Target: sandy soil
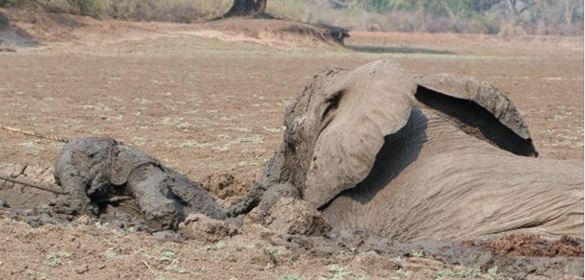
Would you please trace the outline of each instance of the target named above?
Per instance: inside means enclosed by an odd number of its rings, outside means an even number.
[[[562,38],[540,37],[506,38],[478,35],[353,33],[347,48],[326,45],[310,46],[288,45],[268,46],[259,42],[222,37],[200,36],[209,26],[153,23],[131,23],[8,11],[4,11],[13,26],[36,40],[36,47],[15,48],[16,52],[0,52],[0,124],[62,137],[108,135],[137,146],[196,180],[228,173],[244,185],[252,181],[281,140],[283,115],[286,101],[302,91],[314,73],[328,67],[353,67],[379,58],[393,59],[412,71],[420,73],[448,72],[469,74],[491,82],[506,91],[526,118],[537,148],[543,158],[583,160],[583,38]],[[143,233],[128,232],[93,223],[65,226],[47,226],[34,229],[5,215],[0,221],[0,279],[102,278],[145,279],[301,279],[367,279],[426,279],[449,274],[444,270],[468,269],[449,266],[428,258],[412,257],[398,260],[348,251],[333,252],[331,256],[315,256],[308,252],[295,255],[265,240],[259,234],[247,239],[244,234],[219,244],[162,242]],[[50,167],[61,143],[0,131],[0,165],[17,163]],[[278,251],[278,260],[274,262],[274,250]]]
[[[182,242],[162,241],[144,233],[113,229],[100,224],[86,224],[82,220],[70,226],[46,226],[34,229],[25,224],[0,218],[0,235],[2,239],[0,266],[0,276],[4,279],[273,279],[431,279],[438,274],[468,274],[478,276],[473,279],[488,279],[487,274],[480,272],[478,268],[472,269],[460,266],[448,266],[438,261],[420,256],[388,258],[373,251],[359,252],[351,248],[331,252],[315,250],[300,254],[298,250],[287,248],[286,243],[270,233],[261,235],[253,231],[223,241],[208,243],[191,240]]]

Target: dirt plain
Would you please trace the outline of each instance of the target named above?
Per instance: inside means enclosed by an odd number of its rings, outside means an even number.
[[[583,161],[583,39],[568,37],[504,37],[476,35],[372,33],[352,33],[345,48],[309,39],[262,32],[251,35],[238,33],[239,22],[188,25],[161,23],[133,23],[59,15],[0,10],[6,14],[11,23],[26,40],[26,46],[10,45],[11,51],[0,51],[0,124],[60,137],[108,135],[139,147],[195,180],[212,182],[232,175],[236,191],[229,195],[220,195],[228,204],[231,197],[242,193],[258,174],[282,139],[282,118],[287,101],[299,93],[315,73],[328,67],[350,68],[377,59],[393,59],[411,71],[423,74],[445,72],[468,74],[493,83],[508,93],[527,121],[540,157]],[[362,252],[350,247],[329,252],[325,249],[299,252],[273,240],[272,233],[259,233],[254,230],[220,242],[208,243],[189,240],[179,242],[163,241],[145,233],[113,228],[83,219],[71,225],[51,225],[35,228],[12,219],[10,214],[0,211],[0,279],[317,279],[408,279],[459,278],[498,279],[494,270],[447,264],[416,250],[402,256],[386,256],[372,251]],[[0,165],[23,164],[51,166],[61,143],[0,131]],[[575,278],[582,277],[582,267]]]

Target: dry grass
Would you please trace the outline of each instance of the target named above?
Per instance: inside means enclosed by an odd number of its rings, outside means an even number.
[[[22,0],[18,1],[12,0],[8,0],[8,5],[18,7],[30,9],[37,9],[51,12],[72,14],[88,16],[99,18],[107,17],[119,19],[146,21],[193,22],[199,21],[215,17],[228,10],[232,0],[217,0],[213,1],[203,0]]]

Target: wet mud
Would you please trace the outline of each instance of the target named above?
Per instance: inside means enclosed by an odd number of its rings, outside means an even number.
[[[219,220],[226,218],[222,208],[211,195],[198,183],[175,171],[160,164],[158,160],[137,149],[110,138],[84,138],[73,140],[65,145],[56,161],[55,169],[20,166],[15,166],[4,169],[1,191],[3,199],[26,221],[33,225],[64,222],[69,221],[80,215],[88,215],[126,227],[133,226],[150,231],[156,231],[174,229],[191,213],[200,213]],[[28,184],[32,181],[37,183]]]

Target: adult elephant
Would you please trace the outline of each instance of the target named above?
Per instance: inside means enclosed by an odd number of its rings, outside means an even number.
[[[268,209],[280,196],[294,196],[302,198],[324,213],[334,229],[355,229],[398,240],[427,239],[466,239],[518,231],[581,237],[583,233],[583,163],[538,159],[527,126],[511,101],[493,85],[466,76],[440,75],[413,77],[398,65],[384,61],[377,61],[352,70],[329,70],[319,74],[300,96],[291,102],[286,111],[284,142],[267,166],[264,175],[246,199],[231,209],[232,215],[244,212],[257,204],[262,209]]]

